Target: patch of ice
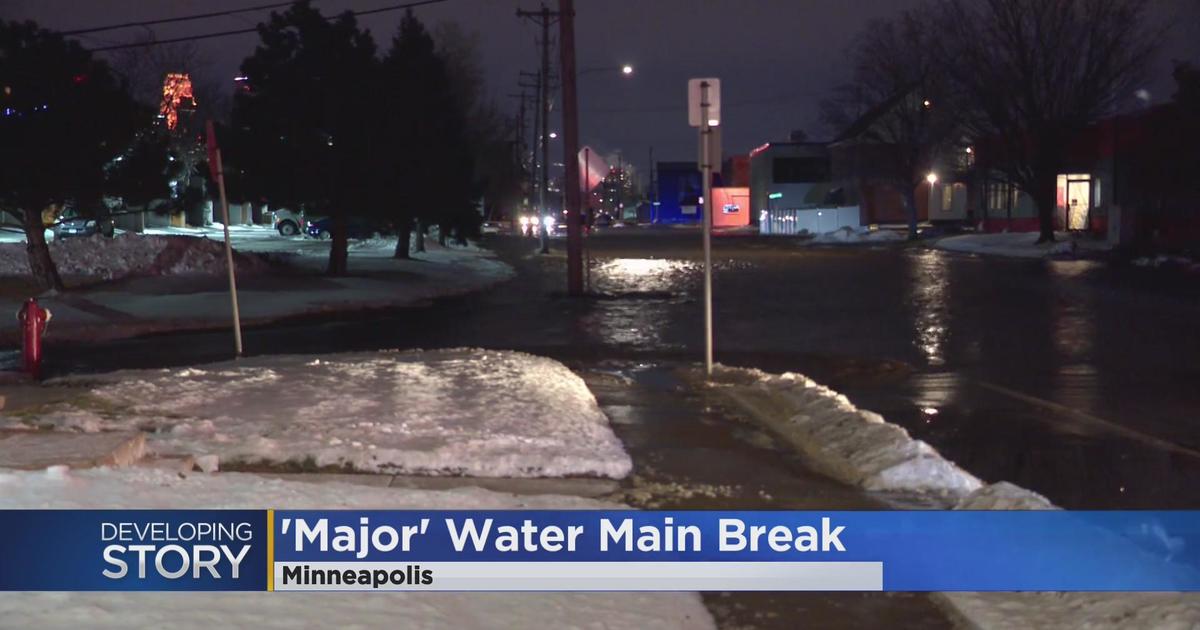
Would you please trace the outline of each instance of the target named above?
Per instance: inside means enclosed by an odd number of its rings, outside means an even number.
[[[59,385],[88,387],[81,401],[65,403],[34,419],[38,425],[75,430],[151,430],[147,446],[163,456],[216,455],[226,467],[239,463],[296,464],[371,472],[529,477],[587,475],[620,478],[629,473],[632,463],[583,380],[558,361],[516,352],[470,349],[363,353],[332,355],[259,357],[192,368],[131,371],[53,381]],[[19,424],[29,419],[0,417],[0,423]]]

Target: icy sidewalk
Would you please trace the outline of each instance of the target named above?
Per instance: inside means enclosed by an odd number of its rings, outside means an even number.
[[[1056,233],[1057,242],[1051,243],[1035,244],[1039,234],[1035,232],[1015,232],[1008,233],[971,234],[941,238],[934,243],[935,248],[949,251],[1020,258],[1043,258],[1059,256],[1071,257],[1091,253],[1097,253],[1110,250],[1111,246],[1107,242],[1087,237],[1076,237],[1071,234],[1063,232]]]
[[[835,479],[871,490],[922,494],[944,508],[975,510],[1010,509],[1058,509],[1041,495],[1006,482],[986,484],[939,454],[930,444],[912,438],[901,426],[890,423],[878,414],[857,408],[844,396],[797,373],[771,374],[757,370],[716,366],[711,387],[798,449],[810,465]],[[988,593],[953,592],[932,594],[965,627],[992,629],[1061,628],[1200,628],[1200,595],[1190,593]]]
[[[281,593],[0,593],[0,617],[6,627],[103,628],[258,628],[335,627],[456,628],[713,628],[714,622],[697,595],[686,593],[323,593],[300,595]],[[267,505],[280,509],[613,509],[614,505],[563,496],[517,496],[471,488],[448,491],[397,490],[336,483],[317,484],[268,480],[252,475],[228,473],[187,475],[149,469],[66,471],[55,469],[43,472],[0,471],[0,509],[77,508],[104,509],[170,509],[225,508],[261,509]]]
[[[47,385],[80,389],[77,396],[32,413],[1,420],[3,427],[37,426],[76,431],[148,431],[147,448],[161,455],[217,455],[222,463],[265,465],[287,469],[349,470],[367,472],[498,477],[626,476],[632,463],[585,383],[565,366],[553,360],[516,352],[457,349],[449,350],[262,357],[186,368],[116,372],[104,375],[56,379]]]
[[[227,328],[231,319],[223,250],[218,240],[198,237],[124,234],[114,239],[78,238],[52,244],[52,253],[69,283],[100,282],[88,288],[38,299],[55,314],[47,335],[47,343],[124,337],[161,331]],[[512,277],[514,271],[487,251],[474,247],[441,247],[431,239],[426,250],[411,260],[394,260],[395,239],[371,239],[350,244],[349,277],[327,277],[321,273],[327,262],[329,242],[272,236],[257,228],[246,228],[234,233],[239,269],[239,299],[243,325],[254,325],[306,314],[416,305],[438,298],[481,290]],[[0,243],[0,277],[25,278],[27,274],[24,245]],[[0,298],[0,311],[16,312],[24,296],[9,293]],[[0,320],[0,338],[15,343],[17,332],[15,319]],[[245,252],[268,254],[279,264],[272,266]]]

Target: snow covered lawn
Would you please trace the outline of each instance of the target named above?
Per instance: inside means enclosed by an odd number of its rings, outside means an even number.
[[[1100,252],[1110,250],[1111,246],[1104,241],[1085,237],[1076,237],[1068,233],[1056,233],[1057,242],[1052,243],[1034,244],[1039,235],[1035,232],[1016,232],[1010,233],[971,234],[941,238],[933,246],[937,248],[950,251],[1022,258],[1043,258],[1055,256],[1071,256],[1088,252]]]
[[[230,312],[220,226],[213,228],[164,228],[170,235],[121,234],[115,238],[73,238],[51,243],[51,252],[69,285],[100,283],[68,294],[39,296],[39,301],[55,314],[47,339],[51,343],[73,340],[92,341],[165,331],[229,328]],[[299,315],[421,305],[433,299],[481,290],[512,277],[514,270],[487,251],[474,246],[440,247],[434,238],[427,241],[427,250],[410,260],[394,260],[395,239],[376,238],[351,243],[348,277],[325,277],[330,242],[280,236],[266,228],[241,226],[231,229],[239,271],[239,300],[243,326],[261,324]],[[0,277],[28,275],[27,259],[23,243],[0,243]],[[0,311],[16,312],[25,296],[15,293],[0,298]],[[0,322],[0,336],[15,342],[18,328],[12,318]],[[244,252],[267,254],[275,265]]]
[[[456,349],[450,350],[261,357],[187,368],[117,372],[98,376],[70,377],[52,381],[51,385],[83,388],[75,403],[61,403],[28,420],[4,418],[10,426],[25,422],[78,431],[149,430],[147,449],[166,455],[217,455],[221,462],[283,464],[373,472],[498,477],[552,477],[582,475],[622,478],[631,470],[631,462],[584,381],[556,360],[515,352]]]
[[[299,595],[279,593],[1,593],[0,616],[5,627],[104,628],[354,628],[383,627],[427,629],[436,628],[713,628],[714,622],[697,595],[685,593],[325,593]],[[615,506],[579,498],[556,496],[517,496],[472,488],[447,491],[402,490],[335,483],[317,484],[269,480],[252,475],[227,473],[180,476],[173,472],[137,468],[120,470],[101,469],[78,471],[17,472],[0,470],[0,509],[78,508],[107,509],[267,508],[300,509],[611,509]]]
[[[217,240],[179,237],[124,234],[111,238],[100,236],[60,239],[49,243],[50,252],[61,276],[91,281],[119,279],[134,275],[157,275],[222,274],[226,271],[223,243]],[[28,258],[24,243],[0,243],[0,276],[24,276],[29,273]],[[235,255],[239,271],[260,271],[268,267],[260,258]]]

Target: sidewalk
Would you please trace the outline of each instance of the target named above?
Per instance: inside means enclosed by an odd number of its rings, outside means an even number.
[[[1007,233],[970,234],[940,238],[931,245],[935,248],[948,251],[1017,258],[1029,258],[1036,259],[1054,257],[1065,257],[1070,258],[1097,255],[1112,250],[1112,245],[1103,240],[1088,236],[1078,236],[1065,232],[1056,232],[1056,242],[1039,244],[1035,243],[1039,236],[1037,232],[1015,232]]]
[[[0,509],[264,509],[620,509],[627,506],[605,499],[630,469],[630,460],[584,381],[557,361],[516,352],[467,350],[362,353],[313,357],[264,357],[172,370],[130,370],[83,378],[55,379],[44,386],[24,385],[0,414],[0,450],[10,438],[28,450],[42,437],[55,444],[22,470],[0,468]],[[714,627],[713,619],[696,593],[329,593],[303,598],[257,593],[133,593],[0,593],[0,617],[17,627],[83,626],[101,628],[244,626],[275,627],[356,625],[434,628],[528,628],[591,627],[704,629]],[[145,442],[133,460],[114,461],[105,452],[120,447],[129,435]],[[259,472],[199,472],[195,467],[216,455],[223,470],[230,464]],[[50,452],[61,460],[46,468]]]
[[[234,230],[239,260],[239,304],[244,327],[296,316],[342,311],[417,305],[436,298],[477,291],[512,277],[514,271],[485,250],[472,247],[441,247],[430,238],[426,251],[409,260],[393,259],[395,239],[375,239],[351,243],[348,277],[323,276],[330,243],[308,239],[279,237],[259,227]],[[213,257],[216,241],[193,241],[185,236],[125,235],[105,241],[78,238],[59,245],[70,261],[64,274],[86,272],[90,264],[107,264],[91,286],[61,294],[40,296],[38,301],[54,313],[46,339],[51,344],[77,340],[101,340],[165,331],[222,328],[231,326],[230,306],[223,256]],[[0,324],[0,343],[17,343],[19,331],[14,317]],[[11,292],[0,297],[0,312],[16,312],[24,298]],[[0,269],[11,276],[19,273],[20,258],[6,249],[0,252],[12,261]],[[196,237],[207,238],[220,229],[193,229]],[[176,248],[176,243],[193,244],[205,243],[205,247]],[[245,253],[261,253],[273,262],[250,256]],[[22,249],[22,244],[5,244],[0,247]]]

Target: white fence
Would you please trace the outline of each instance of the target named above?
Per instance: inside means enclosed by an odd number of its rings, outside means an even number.
[[[760,233],[772,235],[794,235],[804,233],[821,234],[833,231],[845,226],[856,228],[861,225],[859,206],[843,206],[841,207],[824,207],[797,209],[770,209],[760,212]]]

